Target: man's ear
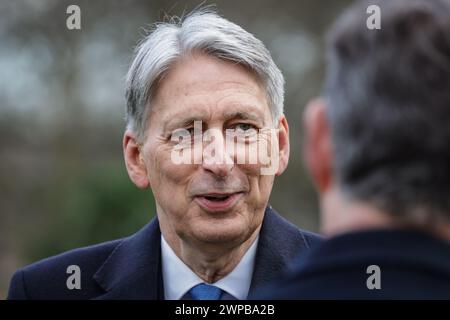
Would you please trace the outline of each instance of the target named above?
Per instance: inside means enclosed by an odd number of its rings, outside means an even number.
[[[279,147],[279,164],[278,169],[276,173],[276,177],[277,176],[281,175],[285,170],[288,164],[290,152],[289,132],[289,128],[286,117],[282,114],[279,121],[278,141]]]
[[[137,187],[143,189],[147,188],[149,186],[149,182],[147,174],[147,170],[139,143],[137,141],[135,134],[128,130],[124,133],[123,144],[123,148],[126,167],[130,178]]]
[[[304,123],[306,134],[306,140],[304,154],[306,163],[313,180],[319,193],[323,193],[333,186],[333,154],[330,127],[327,115],[326,108],[327,108],[325,100],[318,98],[309,102],[304,113]]]

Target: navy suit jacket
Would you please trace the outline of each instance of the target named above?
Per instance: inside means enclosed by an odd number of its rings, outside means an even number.
[[[160,245],[161,234],[157,217],[142,229],[130,237],[70,251],[38,262],[17,271],[12,278],[8,296],[8,299],[164,299],[164,293],[161,266],[161,258]],[[297,256],[308,249],[321,239],[316,235],[299,229],[281,217],[269,206],[266,210],[260,234],[250,292],[256,292],[259,286],[279,277],[286,267]],[[65,272],[70,265],[76,265],[80,267],[81,273],[81,289],[68,289],[66,283],[67,279],[70,275]]]
[[[264,293],[253,295],[254,299],[450,299],[450,244],[427,234],[418,231],[394,230],[372,230],[374,231],[356,232],[334,237],[321,243],[307,254],[296,266],[294,271],[284,279],[265,287]],[[371,265],[377,265],[380,269],[380,289],[368,289],[366,280],[375,273],[366,268]],[[369,283],[373,283],[371,278]]]

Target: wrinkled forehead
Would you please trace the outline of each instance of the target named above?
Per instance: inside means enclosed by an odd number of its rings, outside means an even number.
[[[253,73],[244,67],[227,61],[223,61],[213,57],[199,56],[191,59],[177,62],[160,83],[155,93],[151,108],[152,117],[156,117],[159,122],[169,122],[175,119],[193,117],[205,121],[222,118],[226,120],[234,116],[256,120],[268,121],[272,118],[264,86]]]
[[[196,121],[201,121],[205,126],[216,125],[223,125],[230,122],[240,120],[254,124],[259,127],[271,126],[272,121],[271,114],[267,106],[263,102],[250,99],[244,99],[240,100],[233,96],[233,99],[224,99],[217,102],[210,101],[200,102],[186,101],[185,103],[165,108],[157,117],[162,130],[173,130],[191,125]]]

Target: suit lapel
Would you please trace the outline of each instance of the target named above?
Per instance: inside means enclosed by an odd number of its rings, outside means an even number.
[[[309,247],[307,242],[301,231],[295,226],[283,218],[269,205],[266,209],[262,227],[261,227],[259,243],[255,260],[255,265],[249,295],[253,295],[258,287],[270,281],[277,279],[283,272],[288,265],[302,252],[306,251]]]
[[[151,222],[138,232],[122,241],[98,270],[93,277],[106,292],[102,295],[95,299],[164,299],[164,293],[162,277],[160,244],[161,236],[158,219],[154,218]],[[295,226],[283,218],[269,206],[265,210],[265,215],[261,229],[255,261],[255,265],[249,294],[254,294],[256,288],[279,277],[287,266],[299,254],[307,250],[308,245],[302,232]]]
[[[163,291],[162,276],[160,258],[160,244],[161,234],[157,218],[154,218],[151,222],[135,234],[123,240],[114,250],[92,278],[107,292],[95,299],[163,299]]]

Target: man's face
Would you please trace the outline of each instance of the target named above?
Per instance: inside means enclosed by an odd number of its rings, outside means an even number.
[[[250,164],[246,163],[240,164],[223,161],[205,161],[208,156],[204,152],[206,143],[194,144],[194,121],[201,121],[201,131],[212,130],[220,133],[216,138],[212,155],[236,162],[236,153],[245,152],[239,146],[232,152],[228,152],[225,148],[226,129],[237,130],[241,133],[252,129],[275,128],[267,101],[265,91],[254,75],[241,66],[204,55],[198,54],[177,62],[159,84],[153,99],[146,136],[141,148],[145,173],[156,200],[158,217],[165,238],[178,237],[190,243],[228,243],[233,246],[247,240],[261,225],[275,175],[261,175],[261,165],[257,163]],[[192,145],[190,138],[182,144],[183,152],[192,152],[192,163],[176,164],[173,159],[173,149],[179,143],[173,140],[174,134],[181,131],[192,133]],[[282,127],[284,143],[288,151],[287,125],[283,116]],[[276,174],[283,172],[287,161],[282,159]],[[260,135],[255,140],[269,139],[267,135]]]

